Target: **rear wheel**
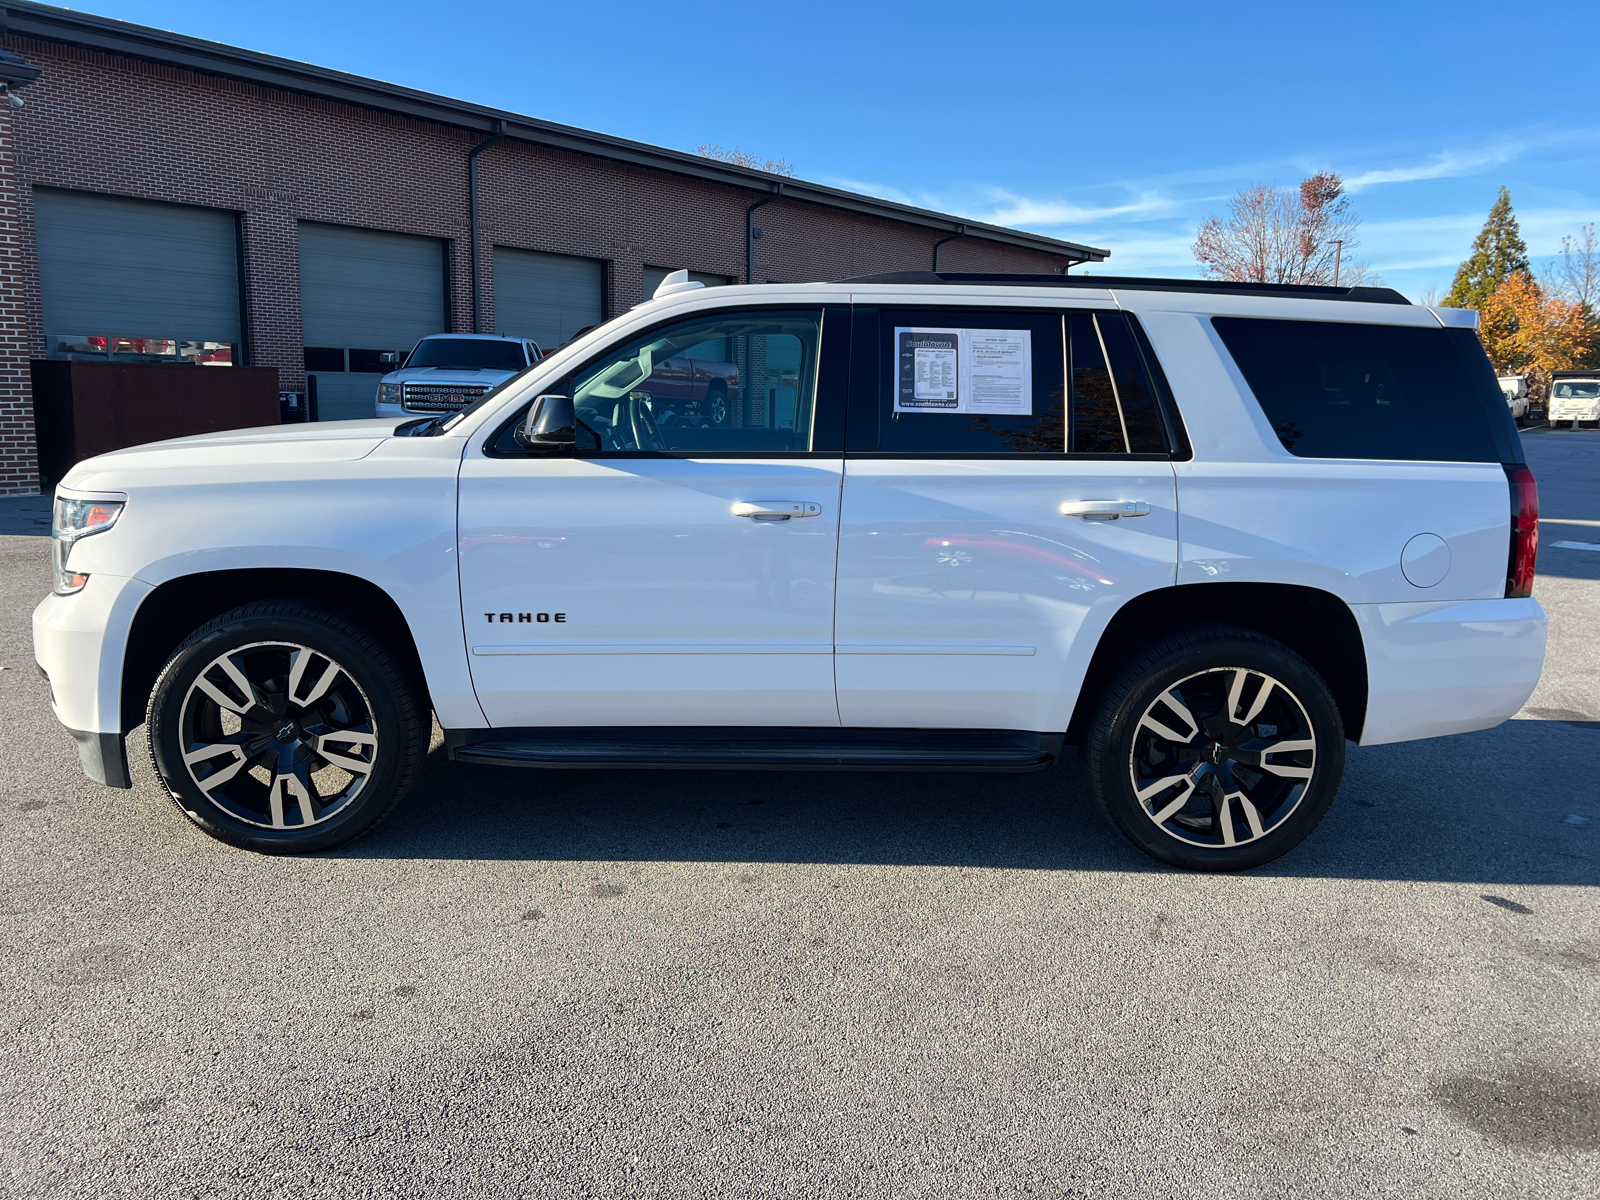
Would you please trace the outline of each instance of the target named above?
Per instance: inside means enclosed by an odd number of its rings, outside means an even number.
[[[1142,851],[1164,862],[1194,870],[1237,870],[1268,863],[1297,845],[1312,832],[1330,807],[1342,775],[1344,734],[1339,711],[1324,681],[1303,658],[1277,641],[1241,628],[1209,625],[1175,635],[1134,656],[1103,693],[1084,748],[1092,793],[1110,820]]]
[[[706,408],[711,424],[716,427],[721,427],[727,424],[729,416],[729,409],[727,396],[725,388],[720,385],[712,385],[707,394]]]
[[[146,722],[154,768],[180,809],[205,832],[227,843],[270,853],[292,853],[325,849],[367,832],[393,810],[410,787],[426,749],[426,721],[412,683],[385,646],[348,617],[309,601],[288,599],[251,603],[210,621],[181,644],[163,669],[149,703]]]

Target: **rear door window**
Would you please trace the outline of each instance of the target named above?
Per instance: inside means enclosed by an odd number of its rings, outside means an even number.
[[[1119,311],[1070,313],[981,309],[881,310],[877,324],[877,385],[860,403],[876,405],[875,421],[856,421],[851,451],[886,454],[960,456],[1168,455],[1170,448],[1156,390],[1129,319]]]
[[[1480,343],[1470,330],[1250,318],[1216,317],[1212,322],[1283,446],[1296,457],[1477,462],[1518,461],[1521,452],[1507,410]]]
[[[1068,316],[1072,386],[1071,452],[1082,454],[1165,454],[1169,449],[1151,376],[1133,336],[1127,317],[1120,313],[1076,313]]]

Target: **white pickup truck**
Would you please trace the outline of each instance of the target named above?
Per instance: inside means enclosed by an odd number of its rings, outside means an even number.
[[[92,780],[127,788],[126,735],[144,724],[156,774],[186,817],[214,838],[272,853],[324,849],[370,829],[402,800],[429,748],[431,712],[451,759],[512,766],[1006,771],[1047,767],[1073,744],[1106,816],[1146,853],[1189,869],[1236,869],[1266,862],[1301,842],[1331,808],[1349,739],[1366,746],[1488,728],[1517,712],[1541,674],[1547,620],[1531,593],[1537,535],[1537,490],[1469,310],[1416,308],[1388,289],[1212,285],[1185,281],[907,272],[826,283],[702,289],[680,280],[452,415],[236,431],[138,447],[78,463],[57,489],[54,592],[34,612],[35,655]],[[682,361],[725,364],[724,419],[667,420],[661,399]]]
[[[499,335],[441,334],[422,338],[408,355],[383,354],[384,363],[397,368],[381,377],[375,398],[375,415],[381,418],[421,414],[451,414],[465,407],[536,362],[543,356],[537,344],[527,339]]]

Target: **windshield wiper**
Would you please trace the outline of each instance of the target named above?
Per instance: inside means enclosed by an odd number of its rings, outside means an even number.
[[[445,417],[456,414],[441,414],[434,416],[426,417],[405,422],[397,426],[393,431],[393,437],[421,437],[438,436],[442,431],[442,425]]]

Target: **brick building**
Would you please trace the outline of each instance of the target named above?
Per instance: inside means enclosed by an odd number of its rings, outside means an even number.
[[[369,414],[378,351],[407,348],[422,333],[479,329],[558,344],[584,325],[624,312],[668,269],[689,268],[708,282],[819,280],[901,269],[1048,272],[1107,257],[1106,251],[958,218],[156,30],[30,3],[6,4],[0,80],[10,79],[11,103],[0,103],[0,494],[38,490],[29,362],[47,356],[274,366],[283,391],[304,391],[309,365],[323,387],[323,417]]]

